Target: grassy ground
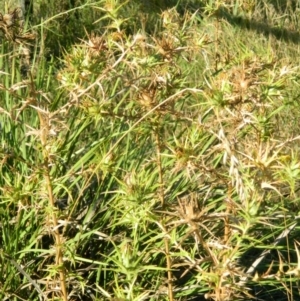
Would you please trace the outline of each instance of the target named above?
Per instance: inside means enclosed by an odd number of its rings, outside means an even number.
[[[275,3],[266,1],[194,1],[178,2],[102,1],[48,2],[40,0],[34,4],[33,15],[24,20],[11,7],[0,20],[1,40],[0,71],[0,173],[0,300],[152,300],[298,300],[299,290],[298,280],[300,259],[299,242],[299,134],[298,73],[299,59],[298,4]]]

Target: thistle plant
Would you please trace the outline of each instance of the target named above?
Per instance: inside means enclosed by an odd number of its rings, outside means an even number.
[[[187,10],[181,14],[183,5],[150,14],[144,7],[139,21],[135,16],[139,3],[102,0],[67,8],[35,25],[26,32],[15,10],[9,11],[16,26],[10,28],[2,13],[0,75],[1,174],[0,181],[1,246],[0,255],[0,295],[3,300],[186,300],[193,298],[221,301],[265,298],[270,290],[274,299],[294,300],[298,285],[299,265],[298,222],[299,174],[297,121],[297,67],[283,57],[281,51],[261,37],[263,49],[247,41],[255,33],[239,31],[214,12],[222,6],[238,11],[240,7],[213,1],[203,4],[203,15]],[[56,24],[63,21],[60,25],[68,32],[68,41],[58,50],[59,60],[48,53],[57,33],[51,33]],[[86,28],[81,28],[72,36],[72,18],[82,18],[90,13]],[[42,10],[44,2],[40,2],[35,11]]]

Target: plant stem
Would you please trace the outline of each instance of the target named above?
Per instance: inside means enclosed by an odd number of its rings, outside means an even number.
[[[44,177],[45,177],[48,194],[49,203],[51,210],[51,217],[52,221],[53,233],[54,238],[56,247],[56,256],[55,263],[59,268],[59,274],[61,290],[62,297],[63,301],[67,301],[68,300],[67,296],[66,281],[65,271],[63,261],[63,256],[61,246],[61,239],[60,234],[58,228],[58,224],[56,215],[55,210],[55,204],[52,185],[49,168],[50,164],[50,158],[49,153],[47,149],[47,142],[50,129],[50,125],[49,116],[41,112],[44,110],[37,110],[38,115],[40,124],[40,136],[41,144],[43,149],[44,169]],[[32,78],[32,90],[31,92],[32,96],[35,96],[35,89]]]
[[[159,177],[159,194],[161,202],[162,207],[163,209],[165,205],[164,188],[163,172],[161,158],[161,144],[159,131],[157,128],[154,134],[155,136],[156,146],[157,162]],[[169,301],[173,301],[174,299],[173,291],[172,278],[172,269],[171,271],[172,265],[169,249],[169,238],[165,236],[164,240],[165,246],[165,250],[167,267],[168,289],[168,293]]]
[[[165,239],[165,247],[166,257],[167,265],[168,283],[168,291],[169,301],[173,301],[174,300],[173,289],[172,281],[171,260],[169,250],[169,240],[166,236]]]
[[[66,278],[63,260],[63,255],[61,245],[61,240],[59,231],[57,226],[58,224],[55,212],[56,211],[52,210],[52,222],[54,230],[53,231],[55,240],[56,248],[56,264],[59,268],[60,283],[62,296],[63,300],[66,301],[68,300],[67,295],[66,282]],[[52,209],[54,209],[54,199],[50,176],[49,173],[49,169],[48,158],[45,158],[45,175],[46,183],[48,191],[49,202]]]

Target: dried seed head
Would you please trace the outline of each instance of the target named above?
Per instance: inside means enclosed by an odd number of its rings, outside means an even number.
[[[94,57],[101,55],[101,54],[107,50],[107,46],[106,43],[102,37],[92,34],[89,38],[88,42],[86,42],[86,44],[88,48],[89,53]]]
[[[13,24],[13,20],[14,22],[13,17],[13,15],[9,14],[5,14],[3,17],[3,20],[7,26],[8,27],[12,26]]]
[[[134,41],[137,42],[145,42],[146,40],[146,39],[145,35],[143,35],[139,33],[137,33],[134,37]]]

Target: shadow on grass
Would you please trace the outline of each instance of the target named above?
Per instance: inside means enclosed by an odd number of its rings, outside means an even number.
[[[265,22],[261,21],[257,21],[252,19],[232,15],[226,8],[222,7],[215,13],[217,17],[225,20],[232,25],[240,27],[240,28],[255,31],[266,36],[273,35],[277,39],[296,44],[299,44],[300,40],[300,32],[287,29],[283,28],[274,27]]]

